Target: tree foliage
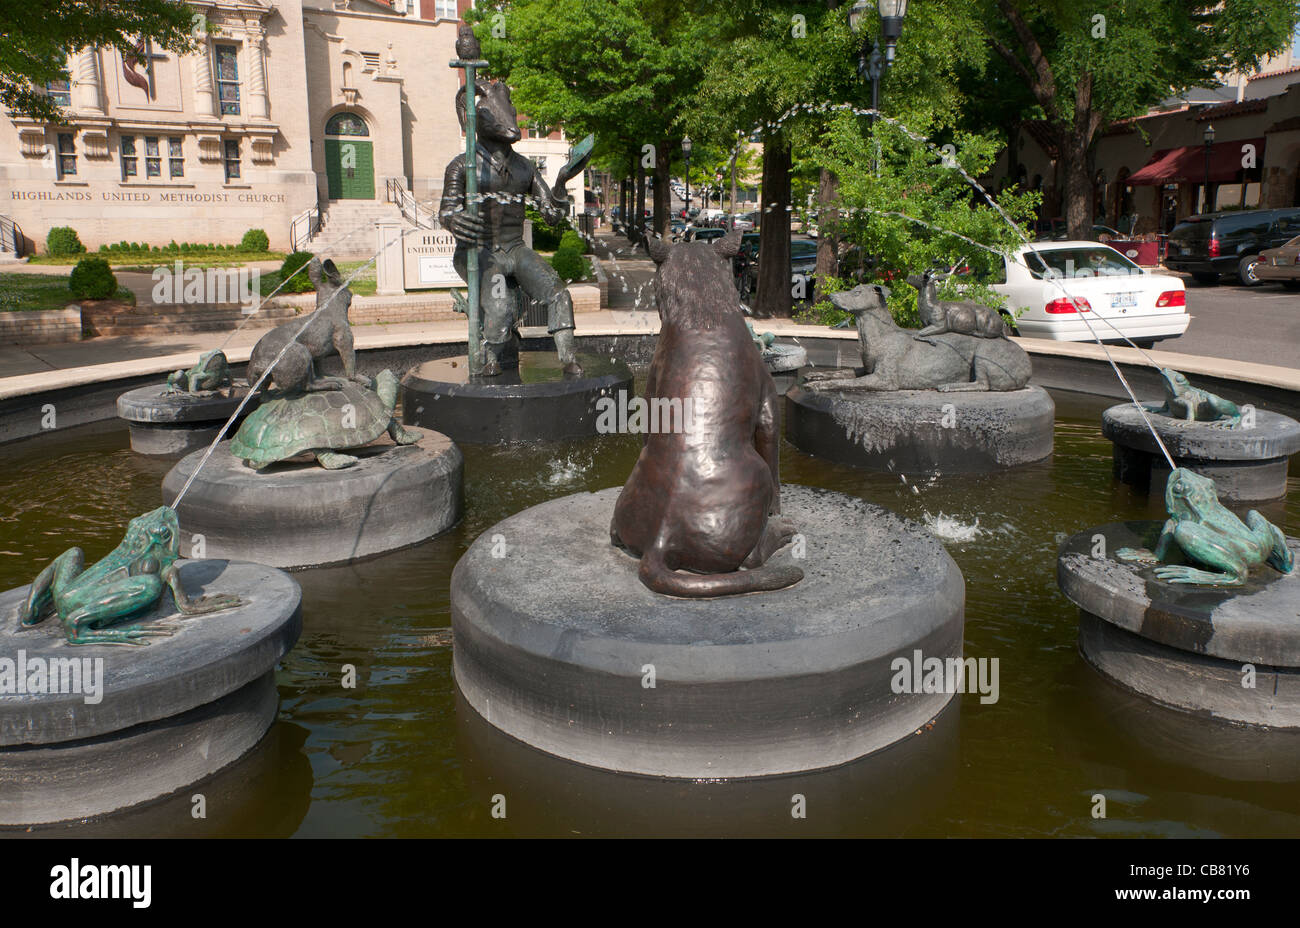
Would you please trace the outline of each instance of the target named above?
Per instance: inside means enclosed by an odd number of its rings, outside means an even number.
[[[192,46],[192,34],[201,18],[194,8],[180,0],[60,0],[56,3],[33,4],[27,0],[0,0],[0,101],[9,111],[44,121],[63,122],[61,110],[45,92],[47,83],[70,79],[66,56],[88,46],[118,48],[124,55],[131,54],[141,36],[173,52],[187,52]]]

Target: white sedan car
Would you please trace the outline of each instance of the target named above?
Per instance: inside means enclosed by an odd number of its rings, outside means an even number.
[[[1145,347],[1158,340],[1177,337],[1185,332],[1191,319],[1186,312],[1185,288],[1181,278],[1151,273],[1109,246],[1091,241],[1050,241],[1021,246],[1004,259],[1005,279],[991,281],[992,289],[1005,297],[1005,307],[1015,317],[1015,325],[1020,335],[1056,340],[1124,342],[1125,338]]]

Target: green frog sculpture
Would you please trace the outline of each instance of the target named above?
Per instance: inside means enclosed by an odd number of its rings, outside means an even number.
[[[217,390],[232,383],[227,356],[220,350],[213,350],[203,354],[194,366],[186,370],[178,370],[168,376],[166,393],[171,394],[185,392],[192,393]]]
[[[1183,468],[1171,471],[1166,488],[1166,503],[1169,519],[1165,522],[1153,552],[1145,549],[1121,548],[1115,553],[1120,560],[1148,564],[1164,562],[1173,544],[1185,555],[1210,570],[1179,564],[1162,564],[1153,571],[1159,579],[1173,583],[1214,586],[1238,586],[1244,583],[1251,568],[1266,564],[1287,575],[1294,569],[1294,560],[1283,533],[1255,510],[1248,511],[1245,522],[1219,503],[1214,481]]]
[[[1240,408],[1230,401],[1204,390],[1192,386],[1185,375],[1170,368],[1162,368],[1160,372],[1165,393],[1165,402],[1160,406],[1146,405],[1147,410],[1187,421],[1202,421],[1206,422],[1225,421],[1229,427],[1239,424],[1242,418]]]
[[[244,605],[240,598],[227,593],[193,597],[186,595],[179,574],[178,523],[175,511],[165,506],[131,520],[121,543],[108,556],[85,568],[83,550],[74,546],[59,556],[38,574],[19,613],[20,625],[36,625],[52,612],[60,619],[68,642],[73,645],[100,644],[147,645],[150,637],[171,635],[173,630],[156,623],[117,626],[122,621],[152,608],[160,599],[165,589],[170,589],[178,612],[188,616],[215,612]]]

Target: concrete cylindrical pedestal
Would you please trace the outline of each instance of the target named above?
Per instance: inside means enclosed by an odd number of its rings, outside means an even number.
[[[250,563],[205,560],[181,562],[181,579],[188,594],[234,593],[245,601],[237,608],[191,617],[179,616],[168,591],[152,609],[128,622],[158,623],[175,629],[171,636],[150,638],[148,646],[69,645],[55,615],[33,626],[19,627],[15,615],[27,592],[26,587],[0,593],[0,654],[14,663],[12,680],[23,679],[24,692],[3,694],[0,707],[0,825],[16,825],[55,822],[98,816],[164,796],[220,770],[250,750],[273,723],[278,705],[273,669],[301,633],[300,590],[295,580],[278,570]]]
[[[234,413],[247,393],[247,386],[237,386],[225,391],[184,392],[168,393],[165,385],[151,385],[125,392],[117,400],[118,416],[129,423],[132,450],[142,455],[178,458],[211,444],[221,427]],[[241,415],[246,415],[258,407],[258,399],[254,398],[245,406]]]
[[[1123,547],[1153,549],[1163,522],[1116,522],[1077,534],[1064,543],[1058,561],[1058,582],[1064,594],[1080,608],[1080,649],[1089,662],[1109,678],[1163,705],[1257,726],[1300,730],[1300,577],[1300,569],[1285,575],[1266,565],[1253,566],[1245,583],[1238,587],[1177,584],[1158,579],[1150,566],[1116,560],[1114,553]],[[1300,559],[1300,539],[1287,539],[1294,556]]]
[[[1110,407],[1103,413],[1102,434],[1114,443],[1114,474],[1122,482],[1148,489],[1161,497],[1170,470],[1147,423],[1154,428],[1177,465],[1214,480],[1220,500],[1232,502],[1261,502],[1285,497],[1289,456],[1300,451],[1300,421],[1266,410],[1254,410],[1252,420],[1233,426],[1225,422],[1186,421],[1148,410],[1144,416],[1129,402]]]
[[[609,527],[619,488],[569,496],[532,507],[486,530],[456,565],[451,586],[455,678],[469,705],[492,725],[535,748],[595,767],[664,777],[751,777],[827,768],[864,756],[923,729],[954,693],[915,685],[925,668],[961,657],[965,583],[943,546],[921,528],[869,503],[837,493],[787,485],[782,491],[783,514],[802,534],[768,562],[799,565],[805,579],[782,591],[708,600],[679,599],[652,593],[637,580],[638,561],[609,543]]]
[[[1052,453],[1055,404],[1044,389],[1034,386],[1008,392],[965,392],[909,391],[848,393],[830,389],[815,391],[797,385],[786,394],[786,438],[804,452],[835,461],[878,471],[918,474],[939,473],[981,473],[1043,460]]]
[[[177,509],[182,554],[189,554],[201,535],[204,556],[235,557],[288,568],[345,563],[417,544],[453,526],[461,516],[463,456],[451,439],[435,432],[425,432],[417,444],[399,446],[386,442],[347,451],[361,460],[349,467],[330,471],[315,463],[277,463],[260,472],[250,469],[230,453],[228,440],[221,443],[201,471]],[[163,480],[163,501],[169,505],[202,459],[202,450],[179,461]]]
[[[507,369],[496,377],[471,381],[466,356],[429,361],[411,370],[402,381],[402,422],[440,431],[458,442],[487,444],[591,437],[597,435],[598,400],[625,392],[632,397],[633,375],[625,363],[607,356],[582,353],[577,357],[585,372],[580,377],[566,377],[554,352],[520,352],[518,368]]]

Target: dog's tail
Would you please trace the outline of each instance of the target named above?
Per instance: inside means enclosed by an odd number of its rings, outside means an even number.
[[[687,598],[707,598],[779,590],[799,582],[804,577],[800,568],[769,565],[750,570],[713,574],[697,574],[669,569],[665,561],[662,535],[642,556],[638,574],[640,580],[647,588],[662,594]]]

